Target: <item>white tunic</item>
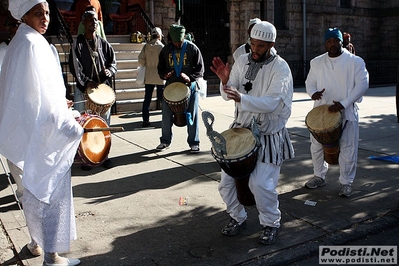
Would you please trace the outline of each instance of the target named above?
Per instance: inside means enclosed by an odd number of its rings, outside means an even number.
[[[293,91],[293,82],[290,68],[284,59],[274,53],[276,57],[273,61],[261,68],[252,84],[252,89],[247,93],[242,85],[248,82],[245,76],[248,69],[248,54],[241,55],[233,66],[230,75],[227,85],[237,88],[242,93],[241,102],[236,104],[236,118],[234,124],[239,125],[233,127],[249,127],[252,117],[255,116],[257,122],[259,123],[261,132],[267,135],[274,134],[282,129],[286,124],[291,114]],[[228,100],[226,93],[225,94],[221,85],[220,92],[224,100]]]
[[[16,34],[9,45],[7,53],[2,65],[2,71],[0,77],[0,153],[24,171],[23,184],[38,200],[48,203],[54,189],[71,167],[83,130],[73,117],[67,107],[65,95],[66,91],[60,68],[46,39],[37,31],[23,23],[18,29]]]
[[[290,69],[287,63],[272,48],[272,54],[277,56],[269,63],[261,67],[252,83],[252,89],[247,93],[243,86],[249,81],[244,77],[248,69],[248,54],[241,55],[233,65],[227,85],[237,88],[241,94],[241,102],[236,103],[235,120],[231,127],[249,127],[253,116],[256,120],[261,134],[261,146],[259,150],[257,164],[250,176],[248,185],[255,198],[257,208],[259,212],[259,221],[262,226],[280,227],[281,212],[277,209],[279,205],[277,187],[281,166],[284,159],[294,158],[294,151],[285,126],[291,114],[293,91],[293,81]],[[243,205],[238,201],[235,180],[222,170],[221,181],[218,188],[221,196],[226,204],[228,215],[240,223],[246,220],[247,214]],[[221,83],[220,90],[223,99],[228,100]]]
[[[327,104],[332,105],[334,101],[339,101],[345,109],[344,114],[344,119],[351,121],[357,121],[357,107],[356,102],[361,102],[363,96],[369,85],[369,76],[363,59],[350,53],[345,49],[343,49],[343,53],[338,57],[330,58],[326,52],[310,61],[310,70],[305,83],[306,85],[306,90],[310,97],[316,92],[325,88],[322,99],[314,102],[314,107]]]

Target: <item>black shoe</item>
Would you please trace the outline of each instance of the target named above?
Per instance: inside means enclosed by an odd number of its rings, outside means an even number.
[[[82,165],[81,168],[81,170],[86,171],[88,171],[92,169],[92,167],[87,165]]]
[[[151,125],[152,124],[148,121],[144,121],[142,124],[142,127],[147,127]]]
[[[107,169],[109,169],[113,167],[112,161],[110,159],[106,159],[102,164],[103,167]]]
[[[239,232],[240,228],[245,228],[246,224],[246,221],[245,221],[240,224],[234,219],[232,217],[229,222],[222,230],[222,234],[228,236],[235,236]]]
[[[264,227],[260,237],[259,238],[258,242],[267,245],[273,244],[276,240],[278,232],[278,228],[276,227],[271,227],[268,226]]]

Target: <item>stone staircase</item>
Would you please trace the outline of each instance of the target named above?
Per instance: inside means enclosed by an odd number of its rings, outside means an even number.
[[[113,109],[113,113],[118,113],[141,112],[142,104],[145,92],[144,85],[139,85],[135,82],[137,75],[137,69],[139,65],[138,60],[138,56],[144,44],[130,43],[130,36],[126,35],[111,35],[106,37],[107,39],[114,49],[116,56],[118,70],[114,82],[115,86],[114,87],[116,94],[116,101]],[[50,40],[56,47],[59,53],[60,59],[62,66],[67,89],[67,98],[73,100],[73,93],[75,89],[75,83],[74,78],[69,71],[68,61],[70,48],[69,43],[62,43],[55,37],[51,37]],[[218,80],[208,80],[208,95],[213,94],[218,92]],[[152,101],[150,106],[151,110],[156,108],[156,91],[154,89]],[[74,40],[77,36],[73,36]]]

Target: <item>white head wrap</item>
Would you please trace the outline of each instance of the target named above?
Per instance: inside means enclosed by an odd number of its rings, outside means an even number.
[[[257,23],[261,22],[262,21],[258,18],[253,18],[249,20],[248,28],[247,28],[249,31],[250,26]]]
[[[31,8],[40,3],[46,2],[46,0],[9,0],[9,10],[14,18],[18,20],[22,20],[21,19]]]
[[[260,40],[268,42],[275,42],[276,36],[277,35],[275,26],[269,22],[265,21],[261,21],[261,22],[255,24],[251,31],[250,36],[251,38]]]

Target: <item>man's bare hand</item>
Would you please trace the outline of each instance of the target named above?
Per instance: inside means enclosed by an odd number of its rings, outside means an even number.
[[[214,57],[212,61],[212,65],[210,67],[211,71],[213,71],[219,78],[222,82],[223,85],[226,85],[229,78],[230,73],[230,69],[228,63],[224,64],[220,57]]]
[[[314,93],[311,98],[313,99],[311,100],[318,100],[322,99],[322,96],[325,90],[325,88],[321,89],[323,90]]]
[[[338,112],[344,109],[345,109],[343,105],[339,102],[333,101],[334,104],[330,106],[329,106],[328,110],[331,112]]]
[[[183,78],[186,83],[189,83],[190,81],[190,79],[187,74],[183,73],[182,72],[180,76]]]
[[[223,86],[223,91],[227,94],[227,98],[230,99],[234,100],[236,102],[240,102],[241,100],[241,94],[236,88],[229,86]]]

